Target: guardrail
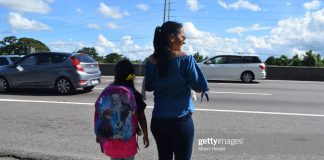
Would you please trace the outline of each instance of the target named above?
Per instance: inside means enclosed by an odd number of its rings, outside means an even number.
[[[266,69],[267,75],[266,79],[275,80],[291,80],[312,81],[324,81],[324,68],[322,67],[294,67],[288,66],[290,67],[284,66],[266,66]],[[111,63],[109,64],[99,64],[100,69],[102,73],[102,75],[113,75],[114,71],[114,66],[116,65]],[[134,64],[135,70],[135,74],[139,76],[143,76],[144,74],[145,69],[144,64]]]

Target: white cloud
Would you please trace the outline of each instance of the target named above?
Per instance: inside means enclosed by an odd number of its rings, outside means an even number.
[[[87,28],[96,29],[100,29],[101,28],[98,24],[94,23],[91,23],[87,25],[89,27]]]
[[[20,14],[12,12],[10,12],[8,17],[8,21],[12,28],[18,30],[29,30],[33,31],[48,30],[51,28],[47,25],[32,19],[30,20],[26,18],[21,16]]]
[[[261,37],[251,36],[247,36],[245,40],[249,45],[251,48],[262,49],[271,49],[272,47],[270,43],[269,44],[268,40],[269,42],[268,37]]]
[[[288,6],[291,6],[291,3],[290,2],[286,2],[287,7]]]
[[[199,10],[198,1],[196,0],[186,0],[187,5],[191,11],[195,11]]]
[[[149,8],[149,6],[145,4],[141,3],[142,4],[137,4],[136,7],[137,8],[143,11],[147,11]]]
[[[111,41],[106,38],[103,34],[99,34],[98,39],[98,43],[103,46],[109,48],[116,48],[116,45]]]
[[[107,54],[105,49],[103,47],[97,46],[95,48],[97,52],[100,56],[105,56],[105,54]]]
[[[112,22],[110,22],[107,24],[108,28],[112,29],[116,29],[120,27],[119,26]]]
[[[47,2],[51,2],[50,3],[53,1],[49,1],[45,2],[44,0],[0,0],[0,6],[3,6],[8,8],[12,10],[14,10],[20,12],[28,12],[45,14],[49,12],[50,11],[50,7],[49,7]]]
[[[103,3],[100,3],[99,11],[106,16],[110,18],[117,19],[119,19],[123,17],[124,16],[128,16],[129,14],[129,13],[125,11],[125,12],[122,13],[119,8],[120,7],[111,7],[102,2]]]
[[[86,43],[81,42],[77,42],[72,40],[68,41],[59,40],[55,41],[48,43],[48,48],[49,46],[50,50],[56,52],[54,51],[63,52],[71,52],[76,51],[82,49],[82,48],[87,46],[88,47]]]
[[[76,12],[80,14],[83,13],[83,10],[79,8],[76,8]]]
[[[130,13],[126,11],[125,10],[123,14],[126,16],[130,16]]]
[[[188,54],[192,54],[196,52],[198,52],[204,56],[212,56],[221,53],[245,52],[249,51],[248,50],[238,39],[234,38],[224,38],[216,36],[214,33],[207,32],[205,31],[201,31],[196,28],[193,23],[189,22],[185,22],[187,23],[184,23],[184,29],[187,36],[186,44],[184,45],[184,49]]]
[[[233,9],[237,10],[243,8],[241,9],[245,9],[250,10],[255,12],[257,11],[261,11],[261,9],[257,4],[253,4],[247,0],[239,0],[236,2],[230,4],[226,4],[223,0],[218,0],[219,6],[220,4],[223,8],[228,9]]]
[[[226,30],[226,32],[231,33],[236,33],[240,35],[244,32],[256,31],[265,30],[269,30],[272,28],[270,27],[261,27],[260,24],[254,24],[254,25],[247,27],[237,27],[231,28]]]
[[[310,12],[306,13],[304,17],[300,18],[290,18],[279,21],[276,28],[272,29],[271,34],[271,43],[279,45],[287,45],[293,47],[297,46],[301,49],[323,50],[324,48],[322,44],[324,40],[324,9],[316,12]]]
[[[314,10],[319,8],[321,5],[321,4],[320,0],[314,0],[311,2],[307,2],[303,4],[305,5],[303,5],[305,9],[310,10],[314,9]]]
[[[131,36],[127,35],[125,37],[124,35],[121,39],[122,41],[122,45],[125,46],[129,46],[133,44],[133,40],[132,40]]]

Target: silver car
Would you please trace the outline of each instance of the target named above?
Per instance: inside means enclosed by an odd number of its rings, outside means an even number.
[[[99,84],[101,80],[101,74],[98,63],[93,59],[89,55],[80,53],[68,53],[48,52],[39,53],[29,54],[25,56],[11,65],[0,68],[0,92],[7,92],[11,88],[48,88],[55,89],[58,93],[63,94],[67,94],[71,93],[78,88],[82,88],[89,91]]]

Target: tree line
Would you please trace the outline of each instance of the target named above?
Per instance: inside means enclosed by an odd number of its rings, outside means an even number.
[[[266,65],[270,65],[285,66],[309,66],[320,67],[324,67],[324,58],[321,58],[321,56],[322,55],[313,53],[312,50],[310,50],[306,52],[302,57],[297,54],[292,57],[293,58],[289,58],[285,55],[282,55],[278,58],[276,58],[272,56],[269,57],[265,62]]]
[[[0,55],[9,55],[13,54],[18,55],[25,55],[34,51],[38,52],[49,51],[50,51],[49,47],[48,47],[43,43],[40,41],[30,38],[18,38],[14,36],[7,36],[9,37],[4,37],[0,42]],[[85,47],[75,52],[80,53],[86,53],[90,55],[97,61],[100,63],[115,63],[119,61],[120,59],[127,58],[127,57],[117,53],[111,53],[104,56],[99,56],[99,55],[94,47]],[[135,63],[139,63],[142,61],[140,60],[136,60],[131,62]]]
[[[2,38],[4,39],[0,41],[0,54],[12,54],[25,55],[32,52],[32,48],[36,51],[50,51],[49,47],[48,47],[43,43],[37,40],[30,38],[18,38],[14,36],[10,36]],[[316,54],[309,50],[301,57],[297,54],[290,58],[289,59],[286,55],[282,55],[278,58],[273,57],[275,56],[270,56],[265,62],[266,65],[290,66],[311,66],[324,67],[324,58],[322,58],[320,54]],[[124,58],[129,59],[121,54],[115,53],[111,53],[104,56],[99,55],[94,47],[85,47],[75,52],[80,53],[86,53],[90,55],[97,61],[100,63],[115,63]],[[209,57],[204,57],[197,52],[193,55],[197,62],[200,62]],[[142,63],[142,60],[136,60],[132,63]]]

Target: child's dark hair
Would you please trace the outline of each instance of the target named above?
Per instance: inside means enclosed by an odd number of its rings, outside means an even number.
[[[127,59],[122,59],[115,65],[114,72],[114,79],[113,85],[121,85],[126,86],[130,88],[135,92],[136,90],[134,86],[134,81],[132,79],[128,79],[128,76],[131,75],[135,75],[135,70],[133,64]]]
[[[179,34],[180,30],[183,26],[182,24],[177,22],[171,21],[167,21],[161,26],[156,27],[154,35],[153,45],[154,47],[154,52],[153,56],[157,59],[157,64],[158,72],[161,77],[166,77],[169,70],[169,66],[171,57],[171,51],[168,40],[169,36]]]

